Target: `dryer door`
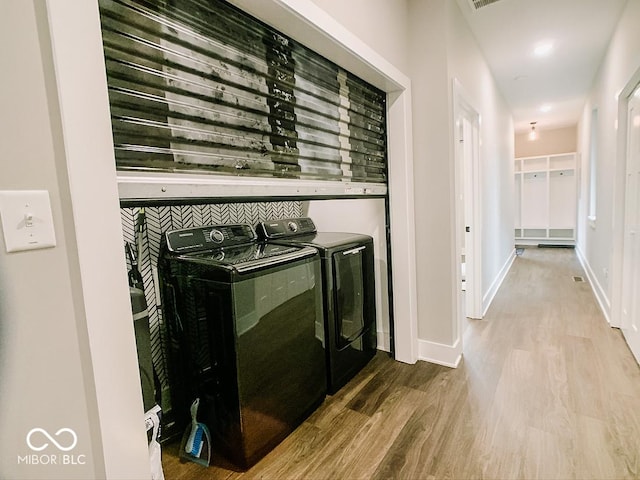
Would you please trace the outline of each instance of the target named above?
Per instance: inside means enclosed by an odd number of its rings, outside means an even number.
[[[365,246],[360,246],[352,249],[340,251],[333,254],[334,282],[335,327],[337,348],[341,350],[349,346],[362,350],[361,341],[356,345],[350,345],[362,335],[365,329],[365,314],[364,309],[365,295],[364,282],[365,264],[364,260]]]

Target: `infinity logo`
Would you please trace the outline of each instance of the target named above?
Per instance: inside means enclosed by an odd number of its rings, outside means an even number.
[[[60,428],[55,434],[56,438],[67,431],[72,436],[72,443],[68,446],[64,446],[59,443],[44,429],[37,427],[29,431],[26,437],[26,444],[34,451],[41,451],[48,447],[49,443],[46,442],[40,446],[34,446],[31,442],[31,438],[34,434],[39,433],[43,435],[61,451],[70,451],[77,445],[77,435],[71,428]]]

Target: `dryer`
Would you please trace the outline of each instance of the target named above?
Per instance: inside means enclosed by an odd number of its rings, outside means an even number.
[[[165,234],[162,242],[159,268],[163,308],[168,335],[171,397],[177,423],[185,427],[189,421],[189,406],[196,397],[200,398],[199,420],[207,424],[212,435],[213,447],[243,469],[254,464],[292,431],[325,399],[326,377],[321,324],[323,316],[322,305],[320,259],[314,248],[259,243],[252,225],[215,225],[170,231]]]
[[[316,248],[321,256],[324,314],[325,340],[325,351],[327,370],[327,385],[329,394],[334,394],[365,366],[376,353],[377,345],[373,238],[367,235],[339,232],[318,232],[312,218],[304,217],[262,222],[256,228],[259,236],[272,244]]]

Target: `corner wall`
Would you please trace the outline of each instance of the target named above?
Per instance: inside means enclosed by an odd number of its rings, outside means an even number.
[[[101,470],[101,458],[96,458],[92,436],[96,425],[90,418],[90,412],[95,409],[95,401],[88,392],[91,387],[90,365],[83,367],[78,326],[83,320],[73,301],[73,238],[66,235],[65,220],[69,214],[69,206],[65,201],[64,182],[60,182],[46,90],[43,61],[40,39],[45,34],[38,23],[33,2],[15,0],[3,3],[0,36],[4,48],[0,50],[0,60],[4,66],[0,97],[2,126],[0,133],[4,159],[0,167],[0,190],[40,189],[49,191],[51,201],[57,244],[55,248],[6,254],[4,242],[0,240],[0,426],[0,477],[15,479],[55,478],[66,479],[95,477]],[[27,445],[27,433],[36,427],[44,429],[52,435],[61,428],[71,428],[78,437],[76,453],[81,454],[84,465],[71,467],[62,465],[55,471],[20,459],[36,453]],[[44,448],[38,459],[48,460],[59,451]],[[32,442],[37,448],[48,439],[36,436]],[[60,443],[71,441],[71,437],[60,437]]]
[[[619,164],[618,127],[618,95],[640,67],[640,31],[637,27],[637,20],[640,16],[640,2],[633,0],[627,3],[612,38],[584,108],[578,127],[578,149],[581,156],[581,167],[582,173],[580,187],[581,193],[578,214],[578,236],[577,247],[605,315],[611,322],[611,302],[617,291],[614,281],[616,256],[622,246],[616,243],[615,231],[621,227],[623,213],[621,209],[622,193],[620,177],[624,177],[624,166]],[[589,223],[589,177],[591,126],[592,113],[594,109],[598,109],[596,172],[596,220]]]
[[[514,215],[514,128],[511,112],[496,84],[492,74],[460,10],[457,2],[447,2],[449,21],[449,74],[451,78],[457,78],[465,90],[481,118],[480,135],[480,190],[481,200],[482,288],[483,312],[487,309],[513,259],[514,251],[513,221]]]
[[[454,336],[455,294],[452,290],[453,280],[452,262],[455,252],[455,232],[451,230],[455,211],[451,199],[453,186],[452,115],[452,104],[448,73],[447,44],[446,5],[444,0],[424,2],[415,0],[410,2],[409,53],[413,61],[410,67],[410,75],[413,81],[414,181],[416,216],[416,238],[421,240],[417,255],[418,312],[419,316],[418,335],[420,340],[453,347],[457,340]]]
[[[500,274],[509,263],[513,249],[512,212],[513,180],[513,125],[510,113],[498,90],[486,63],[456,3],[445,0],[411,0],[409,19],[409,56],[413,60],[409,70],[413,85],[414,156],[416,209],[416,236],[421,246],[417,253],[418,285],[419,339],[426,350],[431,349],[444,357],[451,358],[462,350],[461,333],[456,327],[461,307],[458,302],[456,275],[459,264],[456,248],[455,213],[455,159],[453,105],[453,79],[458,80],[481,118],[480,176],[482,207],[482,294],[489,302],[492,289],[500,280]]]
[[[65,165],[65,149],[60,139],[61,113],[55,97],[51,96],[53,72],[47,10],[43,1],[12,0],[3,2],[0,35],[3,47],[0,51],[0,60],[4,66],[0,96],[2,126],[0,133],[4,159],[0,166],[0,190],[47,190],[50,196],[57,244],[54,248],[12,253],[5,253],[4,242],[0,241],[0,426],[0,477],[8,479],[82,479],[106,477],[91,356],[88,351],[88,336],[69,182]],[[73,430],[78,442],[69,450],[59,450],[43,431],[65,448],[73,445],[72,435],[68,430],[58,433],[62,428]],[[136,469],[130,469],[131,478],[136,476]],[[141,447],[146,447],[141,431]],[[142,422],[142,406],[140,402],[140,418]]]

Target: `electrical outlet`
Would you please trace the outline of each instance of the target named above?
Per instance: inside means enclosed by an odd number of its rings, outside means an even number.
[[[54,247],[56,243],[49,194],[46,190],[26,190],[22,191],[0,191],[0,213],[6,249],[8,253],[20,251]]]

